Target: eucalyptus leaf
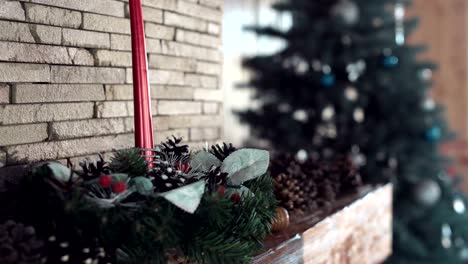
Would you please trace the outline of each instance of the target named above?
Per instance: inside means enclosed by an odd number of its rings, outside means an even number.
[[[221,171],[228,173],[228,177],[230,177],[230,183],[236,185],[240,185],[245,182],[256,178],[266,173],[269,165],[270,156],[268,151],[255,149],[242,149],[234,152],[225,159],[221,167]]]
[[[135,188],[138,193],[142,195],[150,195],[153,191],[153,183],[148,178],[144,177],[135,177],[130,181],[130,185]]]
[[[206,184],[204,180],[200,180],[200,181],[160,194],[163,197],[172,203],[176,206],[185,211],[192,214],[196,211],[200,203],[205,190],[205,184]]]
[[[206,151],[201,151],[196,154],[193,157],[191,161],[191,167],[198,171],[202,171],[206,172],[210,170],[213,166],[217,167],[221,165],[221,162],[217,157],[210,153]]]
[[[65,183],[70,181],[70,176],[76,177],[74,176],[77,176],[73,174],[71,169],[57,162],[48,162],[46,165],[51,171],[54,178],[59,181]]]

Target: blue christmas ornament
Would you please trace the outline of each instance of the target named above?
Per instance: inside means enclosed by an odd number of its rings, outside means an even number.
[[[393,55],[384,55],[382,59],[382,63],[385,68],[391,68],[396,67],[399,63],[399,58],[397,56]]]
[[[442,136],[442,132],[441,128],[437,126],[433,126],[433,127],[426,131],[426,139],[429,141],[434,142],[440,140]]]
[[[323,74],[320,81],[322,86],[329,88],[335,85],[336,81],[336,78],[334,74],[330,73],[325,73],[327,74]]]

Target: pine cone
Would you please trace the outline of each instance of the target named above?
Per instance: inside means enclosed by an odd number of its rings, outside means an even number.
[[[83,172],[81,174],[84,180],[89,181],[87,180],[92,180],[97,178],[104,174],[110,174],[110,169],[108,163],[104,161],[104,159],[101,154],[100,156],[99,154],[99,160],[95,162],[88,163],[86,160],[80,164],[81,167]]]
[[[35,228],[28,226],[10,220],[0,226],[0,263],[5,264],[37,264],[42,263],[42,251],[44,243],[36,236]]]
[[[279,201],[279,205],[290,211],[297,211],[302,212],[324,207],[329,209],[340,195],[355,191],[362,185],[361,179],[355,168],[350,160],[342,157],[333,162],[320,162],[310,159],[300,162],[291,154],[284,154],[278,156],[272,160],[270,167],[275,186],[275,195]]]
[[[156,165],[154,169],[150,172],[149,177],[152,181],[156,192],[164,192],[172,190],[187,184],[187,178],[168,162],[166,161],[161,161]]]
[[[290,211],[294,211],[303,212],[317,208],[316,198],[318,193],[317,183],[316,185],[315,177],[321,173],[318,167],[311,162],[306,165],[296,160],[294,156],[289,154],[284,154],[272,160],[271,167],[271,172],[274,180],[275,190],[275,194],[279,201],[279,205]]]
[[[224,161],[224,159],[237,150],[232,144],[228,144],[224,143],[223,144],[222,146],[218,145],[215,145],[211,147],[210,152],[211,153],[217,157],[220,161]]]
[[[363,185],[363,183],[360,175],[350,159],[346,157],[342,156],[335,159],[334,162],[328,164],[325,169],[327,174],[334,180],[338,180],[336,181],[339,182],[339,186],[335,186],[336,192],[342,194],[349,193],[357,191],[358,188]]]
[[[172,139],[168,138],[166,142],[162,142],[161,145],[161,152],[162,152],[169,156],[174,156],[178,158],[182,158],[188,156],[189,154],[189,149],[188,145],[180,145],[183,140],[182,138],[176,138],[174,135]]]
[[[205,177],[204,177],[207,181],[208,191],[213,192],[217,190],[218,186],[225,186],[227,183],[227,179],[228,173],[221,172],[221,171],[220,167],[214,167],[209,171]]]

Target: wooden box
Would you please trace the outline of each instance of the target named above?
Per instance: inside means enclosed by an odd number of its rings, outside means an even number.
[[[291,224],[287,230],[276,234],[266,240],[265,245],[268,249],[254,259],[255,264],[294,264],[299,263],[322,264],[367,264],[381,263],[391,254],[392,238],[392,184],[374,188],[366,187],[357,194],[339,200],[333,209],[326,211],[318,211],[306,217],[291,217]]]

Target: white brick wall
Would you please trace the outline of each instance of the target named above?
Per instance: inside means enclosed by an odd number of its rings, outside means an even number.
[[[73,158],[78,159],[100,152],[108,153],[116,149],[133,146],[133,104],[131,43],[128,0],[8,0],[0,3],[0,167],[20,164],[42,160]],[[160,141],[173,134],[184,137],[186,141],[198,144],[205,141],[216,141],[220,139],[222,128],[222,93],[220,86],[222,56],[220,52],[221,38],[222,0],[143,0],[143,13],[145,18],[155,140]]]

